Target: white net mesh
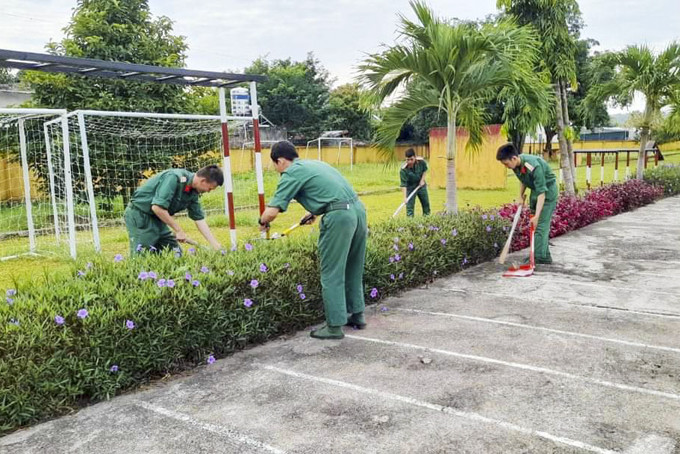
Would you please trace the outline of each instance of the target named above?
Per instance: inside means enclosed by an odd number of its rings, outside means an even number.
[[[55,222],[65,211],[66,206],[63,200],[52,198],[50,168],[44,134],[44,123],[59,117],[56,113],[35,113],[29,110],[13,109],[0,109],[0,260],[30,253],[63,252],[65,244],[56,240],[60,233]]]
[[[77,114],[70,114],[68,120],[74,209],[78,243],[97,244],[97,235],[104,249],[109,238],[113,241],[120,236],[123,223],[123,212],[135,190],[149,178],[159,172],[171,168],[183,168],[193,171],[210,164],[223,165],[223,148],[220,119],[209,116],[158,116],[120,113],[115,116],[89,113],[82,113],[82,121]],[[257,189],[251,149],[241,149],[241,144],[248,141],[248,119],[229,122],[234,201],[236,209],[258,206]],[[56,188],[65,188],[64,157],[60,127],[55,123],[48,126],[55,172],[58,177]],[[202,196],[201,203],[207,217],[224,217],[222,225],[226,225],[224,189],[220,188]],[[59,225],[67,222],[64,216]],[[94,213],[90,212],[90,206],[94,206]]]

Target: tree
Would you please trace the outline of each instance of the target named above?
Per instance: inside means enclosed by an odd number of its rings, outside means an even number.
[[[15,83],[17,80],[16,76],[10,72],[7,68],[0,68],[0,85],[11,84]]]
[[[248,74],[261,74],[269,77],[266,81],[258,84],[258,102],[262,108],[263,113],[273,123],[284,127],[299,140],[315,138],[322,132],[324,120],[325,109],[329,98],[330,84],[329,75],[311,52],[305,61],[295,62],[290,59],[270,61],[260,58],[244,71]]]
[[[358,84],[347,84],[338,87],[331,91],[328,102],[326,120],[325,125],[326,129],[335,130],[347,130],[351,137],[361,140],[369,140],[373,134],[373,129],[369,111],[361,106],[362,98],[362,94]]]
[[[584,102],[585,98],[593,83],[594,73],[594,64],[595,56],[590,56],[590,49],[599,44],[596,40],[588,39],[576,40],[576,57],[575,57],[577,81],[577,90],[568,92],[568,103],[570,107],[569,111],[573,113],[572,118],[572,125],[575,130],[580,131],[582,127],[589,129],[610,125],[610,119],[605,102],[596,103],[588,108]],[[599,77],[604,77],[601,73]]]
[[[65,29],[66,36],[60,43],[50,42],[46,46],[50,54],[174,67],[183,67],[187,46],[183,37],[172,35],[172,21],[166,17],[152,17],[147,0],[78,0],[71,22]],[[33,91],[31,105],[36,107],[65,108],[69,110],[84,109],[160,112],[184,112],[188,104],[186,93],[182,87],[173,85],[84,77],[76,75],[25,71],[20,77]],[[139,180],[144,179],[143,170],[129,162],[126,143],[107,140],[105,145],[91,151],[93,180],[99,181],[94,193],[104,198],[105,209],[110,208],[112,199],[121,195],[126,202]],[[171,166],[176,150],[171,147],[155,149],[158,153],[155,171]],[[30,161],[38,163],[34,171],[46,181],[47,167],[44,157],[32,157]],[[119,169],[114,175],[107,169]]]
[[[527,28],[520,28],[509,22],[479,26],[467,23],[452,25],[441,19],[434,17],[433,13],[423,2],[411,1],[411,6],[417,17],[416,23],[402,16],[399,30],[405,42],[388,48],[384,52],[371,55],[360,66],[363,81],[373,92],[375,102],[381,103],[391,96],[396,97],[392,105],[385,110],[377,131],[377,143],[388,155],[393,157],[395,142],[403,125],[418,112],[427,108],[438,108],[446,115],[448,131],[447,136],[447,212],[457,213],[457,199],[455,167],[456,151],[456,130],[459,125],[467,128],[469,135],[468,148],[474,150],[481,144],[484,124],[486,119],[485,104],[504,87],[510,86],[533,101],[543,95],[540,79],[532,72],[536,61],[538,44],[532,31]]]
[[[542,66],[549,71],[555,94],[554,100],[557,131],[560,144],[561,160],[565,189],[570,194],[575,193],[573,152],[569,138],[574,135],[569,126],[569,111],[567,101],[567,85],[576,86],[575,50],[575,41],[574,36],[582,26],[579,9],[576,0],[497,0],[498,7],[504,9],[505,13],[516,19],[519,25],[531,25],[536,29],[540,37],[540,45],[542,60]]]
[[[645,98],[645,108],[639,121],[640,133],[640,150],[637,166],[637,178],[641,179],[643,175],[646,144],[650,137],[650,129],[655,118],[659,116],[662,108],[673,105],[677,101],[680,90],[680,43],[673,42],[663,51],[656,56],[646,45],[634,46],[628,46],[624,51],[607,53],[601,56],[598,63],[603,70],[597,72],[606,78],[613,70],[613,76],[608,80],[596,80],[586,98],[586,102],[590,105],[604,101],[612,100],[620,106],[626,106],[631,104],[635,94],[642,94]]]

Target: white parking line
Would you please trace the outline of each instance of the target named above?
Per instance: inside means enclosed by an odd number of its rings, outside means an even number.
[[[287,454],[282,450],[248,437],[228,428],[197,420],[185,414],[176,412],[144,401],[136,401],[135,404],[145,409],[159,414],[175,420],[183,422],[201,430],[218,434],[238,443],[260,449],[269,453],[282,454]]]
[[[616,454],[616,451],[608,450],[582,442],[523,427],[504,421],[486,417],[476,413],[459,411],[454,408],[431,403],[413,398],[386,392],[341,381],[307,374],[268,365],[262,365],[264,369],[297,378],[322,383],[329,385],[352,390],[361,393],[407,404],[456,416],[469,420],[489,424],[526,435],[538,437],[557,443],[600,454]]]
[[[345,337],[352,339],[405,348],[415,349],[438,353],[444,355],[476,361],[504,366],[534,372],[558,376],[611,388],[656,396],[680,401],[680,395],[666,392],[637,387],[573,374],[546,368],[513,362],[504,361],[492,358],[455,352],[412,344],[346,334]]]
[[[561,299],[552,298],[548,301],[564,304],[568,304],[579,308],[601,310],[612,310],[619,311],[622,313],[664,318],[680,320],[680,314],[633,310],[624,307],[597,305],[589,305]],[[485,295],[499,298],[520,300],[526,302],[526,296],[519,296],[511,294],[506,294],[494,292],[487,292],[474,289],[474,295]],[[470,294],[468,290],[459,288],[442,287],[441,290],[468,295]],[[536,297],[532,299],[536,302]]]
[[[442,316],[480,322],[489,323],[508,326],[547,332],[608,342],[635,347],[658,350],[676,353],[680,353],[680,348],[652,345],[636,342],[598,336],[581,333],[560,330],[537,326],[497,320],[488,318],[462,315],[442,312],[433,312],[414,309],[402,308],[395,308],[396,311],[409,312],[435,316]]]

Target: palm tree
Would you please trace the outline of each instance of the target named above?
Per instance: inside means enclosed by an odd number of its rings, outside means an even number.
[[[430,107],[438,108],[446,114],[448,127],[447,144],[447,213],[457,213],[457,200],[455,167],[456,149],[456,126],[465,126],[469,133],[468,149],[478,149],[481,143],[485,115],[484,104],[505,87],[510,87],[527,99],[530,104],[540,104],[540,98],[545,96],[544,84],[533,70],[536,64],[538,43],[531,29],[518,27],[509,21],[479,26],[469,23],[451,24],[434,16],[433,12],[421,1],[410,1],[418,21],[412,21],[401,15],[399,31],[403,40],[380,53],[370,55],[360,66],[363,81],[372,92],[377,104],[393,96],[393,102],[385,111],[376,132],[377,143],[392,158],[395,142],[404,123],[421,110]]]
[[[592,105],[603,100],[613,100],[617,105],[626,106],[631,104],[636,93],[645,96],[645,108],[639,123],[640,131],[640,150],[638,158],[636,178],[641,179],[643,175],[646,144],[650,137],[650,129],[653,119],[660,115],[662,108],[673,105],[677,101],[680,90],[680,43],[672,42],[664,51],[656,56],[648,46],[629,46],[622,51],[603,54],[600,59],[602,78],[595,74],[595,83],[586,97],[586,105]],[[603,81],[604,75],[608,80]],[[614,70],[613,77],[610,70]]]
[[[551,77],[554,93],[553,100],[556,130],[560,146],[561,165],[565,191],[571,194],[575,193],[574,164],[572,145],[570,138],[575,134],[570,126],[569,111],[567,101],[567,86],[576,87],[576,68],[575,64],[576,42],[573,35],[580,27],[580,12],[576,0],[497,0],[497,6],[521,25],[531,25],[537,30],[540,40],[541,67],[547,69]]]

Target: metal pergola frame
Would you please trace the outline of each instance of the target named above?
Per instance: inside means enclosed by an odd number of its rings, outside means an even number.
[[[0,49],[0,67],[43,72],[68,74],[81,76],[152,83],[170,84],[184,86],[200,86],[218,88],[220,117],[223,148],[223,172],[225,176],[224,190],[225,194],[225,212],[228,216],[232,248],[236,247],[236,230],[229,144],[228,120],[251,120],[253,124],[255,151],[255,169],[258,193],[260,215],[265,209],[264,191],[259,124],[259,108],[257,102],[257,90],[256,83],[267,80],[266,76],[195,70],[83,58],[78,58],[36,53]],[[234,118],[227,115],[225,89],[249,82],[251,107],[251,116]],[[88,111],[79,111],[79,123],[83,123],[82,117]],[[72,256],[75,257],[75,251],[71,250]],[[66,122],[66,112],[62,116]],[[173,114],[157,114],[169,116]]]
[[[247,82],[261,82],[266,80],[266,76],[204,71],[111,61],[83,58],[68,57],[46,54],[0,49],[0,67],[58,73],[123,80],[181,85],[187,86],[228,87]]]

